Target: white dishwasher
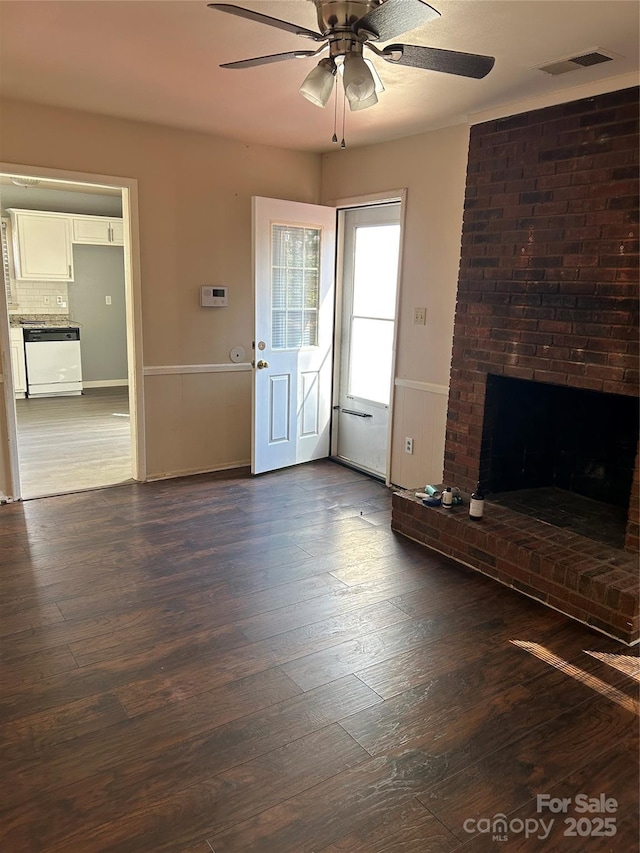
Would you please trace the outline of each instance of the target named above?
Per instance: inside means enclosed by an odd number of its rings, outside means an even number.
[[[44,328],[24,329],[25,357],[27,380],[27,397],[64,396],[82,394],[82,376],[80,342],[80,330],[76,328]]]

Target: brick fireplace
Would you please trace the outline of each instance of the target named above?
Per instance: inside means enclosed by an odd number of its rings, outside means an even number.
[[[394,528],[630,643],[638,637],[637,555],[639,546],[638,409],[639,380],[638,347],[638,88],[632,88],[476,125],[471,129],[445,448],[444,482],[468,492],[482,479],[491,494],[482,529],[458,515],[458,523],[446,511],[417,507],[409,494],[404,518],[402,496],[395,498]],[[561,491],[593,511],[595,524],[553,526],[554,501]],[[549,506],[545,516],[544,494],[530,512],[501,498],[502,492],[535,491],[548,488]],[[617,506],[619,537],[597,542],[590,537],[600,517],[613,514]],[[551,400],[550,425],[533,430],[531,420],[541,417],[542,400]],[[573,430],[573,439],[551,433],[554,417]],[[572,417],[591,400],[593,423]],[[510,409],[517,412],[508,429],[503,422]],[[511,455],[515,473],[506,474],[505,461]],[[533,440],[540,429],[547,430],[547,441]],[[491,523],[498,518],[500,528],[491,540]],[[550,443],[558,447],[559,456],[552,460]],[[519,479],[518,471],[528,467],[530,476]]]

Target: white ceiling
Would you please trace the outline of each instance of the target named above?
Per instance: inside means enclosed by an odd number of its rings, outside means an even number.
[[[206,0],[72,0],[0,0],[0,85],[4,95],[30,101],[193,129],[239,140],[310,151],[330,151],[334,117],[333,100],[324,111],[306,101],[296,90],[318,59],[300,59],[243,70],[219,69],[220,63],[298,49],[313,49],[313,43],[289,33],[206,8]],[[347,115],[346,136],[349,147],[376,143],[466,121],[470,115],[500,111],[525,99],[540,97],[556,103],[560,92],[606,80],[605,88],[619,88],[617,77],[627,86],[639,69],[639,6],[634,0],[430,0],[442,17],[393,41],[496,56],[495,68],[481,81],[375,61],[386,88],[375,107]],[[310,0],[236,0],[238,5],[317,30],[315,7]],[[616,55],[615,61],[553,77],[536,67],[597,49]]]

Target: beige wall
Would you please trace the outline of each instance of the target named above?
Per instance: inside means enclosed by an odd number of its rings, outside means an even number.
[[[324,203],[353,196],[407,187],[407,198],[398,336],[397,384],[393,433],[392,482],[414,487],[441,479],[446,411],[469,128],[459,126],[368,148],[341,151],[323,156],[244,144],[164,127],[6,100],[1,111],[0,159],[5,162],[133,178],[138,181],[144,366],[151,367],[229,363],[229,349],[241,344],[251,359],[251,195]],[[246,464],[250,456],[250,373],[191,373],[187,371],[145,378],[145,432],[149,478]],[[230,301],[229,309],[201,309],[198,303],[201,284],[228,285]],[[427,325],[413,325],[413,307],[427,307]],[[413,457],[402,452],[405,435],[415,437]]]
[[[143,354],[145,366],[229,364],[229,349],[242,345],[251,360],[252,322],[251,267],[251,195],[260,195],[314,203],[320,200],[321,158],[317,155],[245,144],[175,129],[13,101],[3,101],[1,112],[0,160],[10,163],[132,178],[138,180],[142,298]],[[151,376],[145,380],[146,412],[147,474],[152,477],[246,464],[250,457],[250,374],[193,373]],[[200,309],[199,288],[204,284],[229,286],[229,307],[225,309]]]
[[[447,394],[453,335],[453,325],[457,287],[469,130],[467,126],[457,126],[366,148],[342,150],[323,156],[322,192],[324,203],[388,190],[407,188],[407,197],[400,296],[391,473],[392,482],[409,488],[442,481]],[[414,325],[414,307],[427,307],[427,325]],[[404,436],[414,437],[414,453],[411,457],[404,452]]]

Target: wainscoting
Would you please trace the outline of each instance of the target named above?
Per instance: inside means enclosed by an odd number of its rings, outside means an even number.
[[[394,484],[409,488],[423,487],[428,483],[440,482],[442,478],[442,463],[444,451],[445,431],[447,412],[448,386],[399,378],[395,382],[395,393],[393,415],[393,429],[394,437],[392,453],[391,479]],[[404,436],[414,437],[414,448],[412,456],[405,452]]]

